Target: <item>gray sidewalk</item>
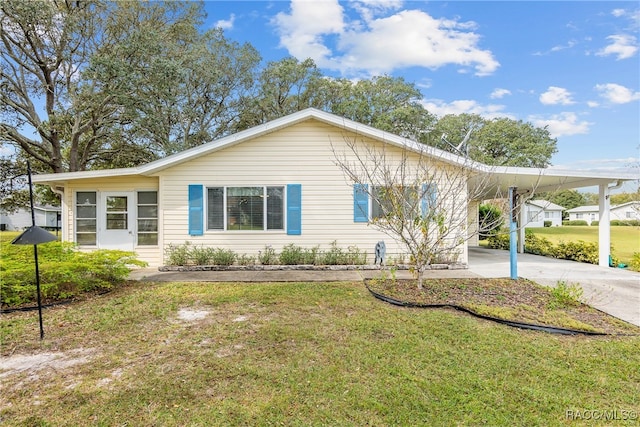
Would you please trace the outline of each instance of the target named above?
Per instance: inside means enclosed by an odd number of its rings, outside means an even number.
[[[518,254],[518,276],[546,286],[554,286],[561,280],[569,284],[578,283],[583,287],[585,301],[593,307],[633,324],[640,326],[640,273],[615,268],[611,268],[527,254]],[[192,281],[223,282],[285,282],[289,281],[312,282],[343,281],[358,281],[380,276],[380,271],[375,269],[359,270],[328,270],[212,271],[161,272],[156,268],[146,268],[132,271],[130,278],[134,280],[157,281],[169,282],[174,281],[188,282]],[[509,251],[473,247],[469,249],[469,270],[432,270],[427,273],[427,277],[436,278],[450,278],[483,277],[489,278],[506,277],[510,276]],[[396,278],[411,278],[410,272],[405,270],[396,271]]]

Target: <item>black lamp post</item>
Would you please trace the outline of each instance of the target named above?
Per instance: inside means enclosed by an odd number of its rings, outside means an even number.
[[[31,210],[32,222],[32,226],[27,229],[12,241],[11,244],[24,245],[33,245],[34,251],[36,283],[37,299],[39,318],[40,336],[41,341],[44,337],[44,333],[42,315],[42,310],[40,286],[37,245],[57,240],[55,236],[40,227],[36,226],[35,219],[30,163],[27,163]]]

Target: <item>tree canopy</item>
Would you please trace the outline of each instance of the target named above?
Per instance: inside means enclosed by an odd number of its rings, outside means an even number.
[[[204,14],[201,3],[90,0],[81,2],[4,0],[0,6],[0,145],[16,147],[18,156],[31,160],[34,170],[56,173],[101,168],[129,167],[180,151],[309,107],[317,108],[412,139],[448,150],[461,142],[469,131],[468,152],[472,159],[495,165],[548,166],[557,144],[548,131],[524,122],[504,118],[490,120],[467,114],[437,118],[419,102],[423,96],[414,84],[399,78],[384,75],[356,81],[325,76],[310,58],[302,61],[289,57],[263,64],[255,47],[227,39],[221,29],[201,30]]]

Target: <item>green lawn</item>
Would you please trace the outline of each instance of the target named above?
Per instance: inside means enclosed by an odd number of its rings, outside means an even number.
[[[553,243],[556,244],[561,241],[567,242],[581,240],[587,242],[598,242],[598,227],[584,226],[563,226],[561,227],[530,228],[535,234],[546,238]],[[640,252],[640,227],[618,226],[610,226],[611,234],[611,241],[614,250],[613,253],[623,262],[628,263],[631,259],[634,252]]]
[[[94,299],[44,311],[45,340],[40,343],[35,312],[3,314],[0,320],[0,349],[4,357],[50,353],[66,356],[50,368],[1,373],[0,422],[9,425],[190,425],[386,426],[513,425],[589,425],[592,420],[568,420],[566,411],[607,411],[628,417],[615,425],[635,425],[628,415],[640,413],[640,337],[599,338],[558,336],[511,328],[445,309],[431,310],[398,308],[372,298],[361,283],[214,284],[210,283],[137,283]]]

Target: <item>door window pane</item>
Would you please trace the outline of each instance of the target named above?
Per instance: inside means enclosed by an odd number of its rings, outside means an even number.
[[[108,196],[106,199],[106,230],[124,230],[128,229],[127,196]]]

